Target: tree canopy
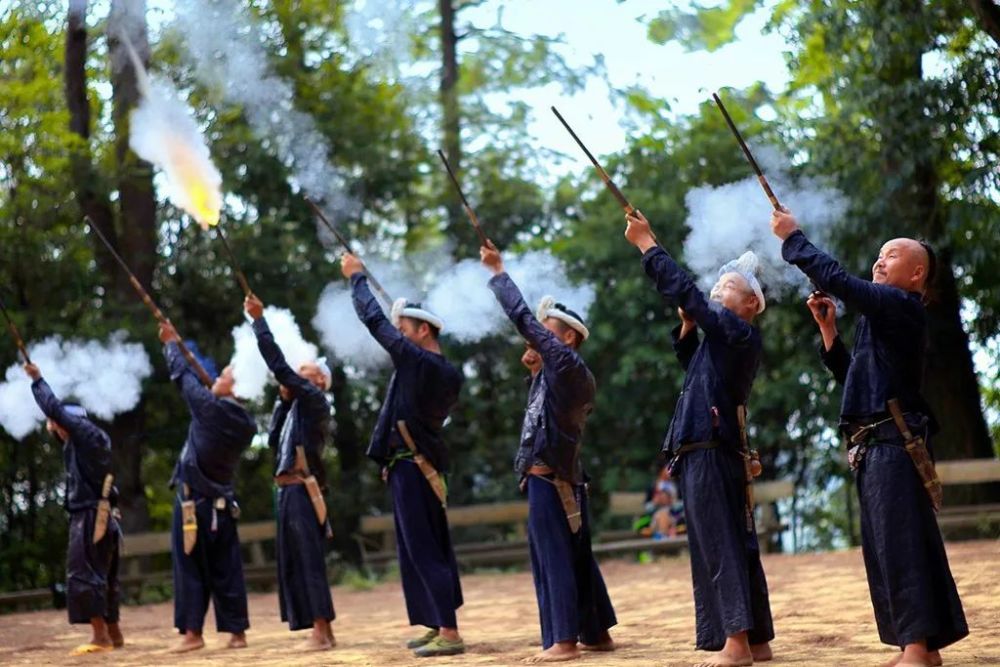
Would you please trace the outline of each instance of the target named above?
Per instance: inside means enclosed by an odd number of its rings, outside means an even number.
[[[308,116],[329,147],[329,161],[347,180],[355,212],[339,223],[367,248],[396,257],[452,241],[456,257],[474,257],[477,241],[433,153],[439,144],[448,153],[492,238],[504,249],[547,248],[564,262],[573,278],[594,285],[597,297],[590,314],[592,336],[582,351],[598,381],[598,398],[583,451],[599,513],[609,491],[645,489],[655,468],[660,444],[683,379],[668,342],[676,318],[651,288],[634,249],[622,240],[622,212],[583,161],[578,172],[554,178],[526,130],[532,109],[494,101],[524,88],[556,84],[568,95],[604,74],[599,53],[584,71],[566,64],[558,40],[465,21],[463,11],[482,2],[419,2],[412,18],[419,27],[407,53],[411,70],[426,73],[420,86],[385,74],[351,49],[342,3],[258,0],[237,3],[260,28],[265,61],[294,91],[294,110]],[[997,337],[1000,327],[1000,177],[998,173],[1000,78],[996,5],[988,0],[886,0],[874,3],[731,0],[708,9],[669,9],[648,20],[649,39],[713,51],[736,38],[736,27],[752,12],[769,11],[769,28],[787,39],[790,82],[785,90],[726,90],[730,110],[748,137],[776,146],[796,177],[823,176],[845,193],[849,212],[833,231],[830,248],[855,272],[868,270],[878,237],[926,236],[940,249],[942,276],[930,314],[927,393],[944,426],[936,451],[941,458],[989,457],[996,452],[983,410],[997,429]],[[220,247],[159,193],[152,169],[127,149],[128,110],[135,105],[134,72],[111,67],[119,44],[103,36],[112,15],[74,17],[58,3],[21,1],[0,12],[0,288],[25,337],[104,338],[120,328],[145,346],[156,369],[136,410],[110,423],[129,530],[167,529],[173,496],[166,483],[186,433],[187,412],[166,372],[153,322],[81,219],[87,212],[141,265],[140,278],[182,332],[210,356],[226,360],[233,351],[231,329],[242,321],[242,298]],[[184,51],[183,37],[160,25],[145,56],[151,71],[172,81],[192,108],[224,180],[226,231],[251,284],[266,302],[291,309],[310,340],[319,340],[310,323],[323,286],[340,279],[333,246],[325,247],[289,168],[276,152],[273,139],[256,132],[246,109],[200,81]],[[813,322],[802,304],[781,303],[761,319],[766,347],[752,402],[752,436],[770,478],[793,478],[799,490],[789,512],[795,549],[812,549],[853,542],[852,493],[835,431],[840,392],[818,362]],[[683,261],[687,191],[746,178],[748,169],[723,120],[709,100],[689,116],[670,112],[665,102],[638,86],[622,98],[633,127],[623,151],[605,158],[608,172],[654,224],[661,242]],[[473,344],[444,339],[445,353],[461,365],[468,379],[446,435],[454,454],[449,488],[456,505],[517,497],[511,464],[526,396],[519,347],[506,331]],[[62,578],[62,460],[58,447],[39,431],[19,443],[0,430],[0,591],[46,585]],[[338,551],[352,557],[351,533],[362,515],[388,508],[377,468],[362,455],[388,379],[385,373],[360,375],[340,362],[334,368],[335,433],[326,453]],[[238,488],[246,519],[273,517],[270,453],[260,439],[241,461]],[[993,360],[989,376],[976,379],[969,340]],[[14,345],[0,345],[4,369],[17,361]],[[253,408],[264,429],[268,401]]]

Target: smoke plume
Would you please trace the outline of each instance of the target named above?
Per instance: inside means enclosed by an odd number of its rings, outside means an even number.
[[[781,257],[781,243],[771,232],[769,222],[772,209],[755,176],[717,187],[703,186],[690,190],[685,197],[689,214],[686,223],[691,230],[684,244],[684,256],[686,263],[704,286],[709,287],[715,282],[720,266],[752,249],[760,258],[760,280],[771,294],[808,291],[808,282],[799,270],[783,261]],[[785,169],[787,162],[776,149],[755,149],[755,155],[780,201],[794,213],[803,229],[814,241],[823,242],[830,226],[845,214],[848,202],[839,191],[815,179],[803,178],[793,181]]]
[[[234,377],[234,393],[238,396],[254,401],[260,401],[264,396],[264,391],[271,375],[259,351],[255,335],[248,321],[234,328],[232,333],[235,345],[234,355],[231,361]],[[264,316],[277,344],[281,349],[287,362],[296,371],[303,363],[316,361],[319,352],[315,345],[304,340],[299,327],[289,310],[269,306],[264,309]]]
[[[273,72],[267,60],[265,45],[268,40],[234,0],[177,0],[174,31],[186,47],[195,76],[207,88],[220,92],[227,102],[241,106],[253,131],[292,174],[291,183],[336,212],[352,212],[357,205],[346,196],[346,175],[329,162],[330,147],[311,117],[295,108],[295,92],[291,84]]]
[[[126,342],[126,332],[120,331],[112,335],[107,343],[91,340],[64,340],[56,335],[29,346],[29,354],[56,395],[63,400],[71,399],[77,401],[91,414],[103,420],[111,420],[116,415],[133,409],[141,398],[142,381],[153,373],[149,358],[141,344]],[[4,383],[0,383],[0,425],[16,439],[21,440],[45,421],[35,402],[30,387],[31,381],[19,364],[14,364],[6,370]]]
[[[491,274],[476,260],[469,259],[456,263],[421,264],[423,270],[419,275],[400,270],[397,263],[393,272],[377,262],[368,266],[393,297],[405,297],[412,301],[421,301],[425,308],[440,316],[445,322],[444,335],[464,343],[472,343],[494,334],[512,331],[507,319],[487,283]],[[343,282],[328,285],[322,295],[312,324],[320,332],[322,344],[344,362],[359,370],[376,368],[387,363],[389,358],[358,319],[353,307],[349,287]],[[543,296],[550,294],[585,318],[595,298],[594,288],[590,285],[574,285],[566,276],[566,269],[558,259],[545,252],[530,252],[523,255],[505,257],[505,265],[512,279],[518,284],[531,310]],[[386,269],[387,278],[383,276],[381,269]]]

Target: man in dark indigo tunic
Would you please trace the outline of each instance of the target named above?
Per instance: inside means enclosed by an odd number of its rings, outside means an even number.
[[[159,333],[171,378],[178,386],[191,414],[191,424],[170,484],[175,491],[172,538],[175,626],[184,637],[173,651],[184,652],[204,648],[203,625],[210,598],[214,604],[217,631],[231,633],[227,648],[243,648],[247,646],[245,632],[249,626],[246,593],[237,525],[239,512],[233,481],[242,452],[248,448],[257,429],[255,419],[234,397],[232,367],[226,367],[209,389],[204,386],[183,356],[178,346],[179,337],[171,324],[163,323]],[[185,553],[182,503],[193,501],[196,520],[195,543],[190,553]]]
[[[278,490],[277,561],[281,617],[293,631],[312,627],[313,631],[303,646],[303,650],[326,650],[335,645],[331,622],[335,616],[325,562],[326,540],[329,529],[328,521],[321,522],[305,483],[310,475],[315,477],[320,489],[325,489],[325,468],[321,456],[330,429],[331,407],[326,395],[331,381],[330,371],[321,360],[302,364],[297,372],[288,365],[263,316],[263,303],[255,296],[246,297],[245,310],[253,320],[253,328],[263,359],[279,383],[279,398],[270,424],[269,441],[275,456],[275,480]],[[296,448],[302,448],[304,460],[296,456]]]
[[[442,436],[442,426],[457,402],[464,377],[442,354],[438,338],[444,322],[418,305],[400,299],[393,305],[391,322],[371,292],[361,262],[351,254],[342,255],[342,272],[351,282],[354,307],[360,320],[392,359],[394,371],[366,454],[382,467],[391,490],[401,579],[410,624],[428,627],[426,634],[407,643],[419,658],[464,653],[465,645],[457,630],[456,610],[464,603],[449,531],[443,498],[437,496],[425,474],[441,476],[448,468],[448,450]],[[438,492],[445,492],[442,481]]]
[[[861,514],[862,549],[880,640],[902,650],[888,665],[941,665],[940,650],[968,635],[968,629],[929,495],[904,443],[904,438],[888,412],[888,401],[897,398],[909,430],[927,439],[936,423],[920,392],[927,341],[926,315],[922,300],[926,286],[932,278],[934,261],[929,247],[913,239],[897,238],[883,245],[872,268],[872,283],[849,275],[840,264],[811,244],[787,210],[772,214],[772,230],[783,242],[782,257],[802,270],[821,289],[860,311],[851,354],[836,333],[832,302],[814,296],[809,304],[824,333],[824,360],[844,387],[840,420],[843,433],[865,452],[854,469]],[[820,315],[820,305],[826,305],[827,317]]]
[[[47,429],[63,443],[63,453],[67,474],[65,506],[70,518],[67,558],[67,608],[70,624],[91,624],[92,636],[90,642],[77,647],[70,655],[77,655],[107,651],[123,646],[124,642],[119,626],[120,591],[118,578],[119,546],[121,535],[116,510],[108,517],[105,535],[94,544],[95,527],[106,481],[112,473],[112,454],[110,436],[88,419],[86,412],[81,406],[60,401],[43,378],[37,366],[27,363],[24,370],[33,381],[31,387],[36,402],[47,419]],[[114,506],[117,502],[117,490],[112,486],[106,499]]]
[[[724,266],[708,300],[694,282],[657,243],[647,220],[639,212],[627,216],[626,238],[643,253],[642,266],[660,294],[679,307],[683,324],[672,332],[675,350],[687,374],[662,450],[675,459],[675,467],[684,499],[696,612],[696,648],[718,652],[702,665],[747,665],[772,658],[769,642],[774,638],[768,593],[752,516],[747,517],[746,473],[737,410],[746,405],[762,352],[761,334],[752,321],[765,307],[764,298],[753,271],[755,259],[750,252],[735,263],[737,271]],[[697,329],[701,329],[704,339],[699,341]]]
[[[592,549],[585,476],[580,460],[584,423],[592,410],[596,392],[596,382],[577,349],[590,334],[580,317],[550,297],[543,298],[536,317],[530,310],[517,286],[506,272],[500,254],[492,245],[480,249],[482,263],[494,274],[488,285],[526,343],[541,357],[541,368],[532,379],[515,465],[529,500],[528,528],[531,563],[539,610],[543,651],[525,660],[532,663],[570,660],[580,658],[580,644],[584,650],[609,651],[615,648],[608,630],[618,623]],[[530,368],[537,360],[525,354],[521,361]]]

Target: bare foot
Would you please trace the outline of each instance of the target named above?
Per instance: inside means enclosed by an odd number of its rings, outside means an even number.
[[[242,633],[233,633],[226,647],[229,649],[240,649],[245,648],[248,646],[245,633],[241,632]]]
[[[578,659],[582,656],[575,642],[557,642],[550,647],[534,655],[524,659],[524,663],[531,664],[568,661]]]
[[[336,640],[332,628],[332,626],[328,626],[327,631],[327,638],[331,648],[336,646]]]
[[[754,662],[763,662],[773,660],[773,652],[768,642],[764,642],[766,643],[750,645],[751,654]]]
[[[708,660],[696,664],[695,667],[747,667],[753,665],[753,660],[752,656],[734,656],[727,654],[724,650],[715,654]]]
[[[114,648],[120,648],[124,646],[124,639],[118,623],[108,623],[108,634],[112,642]]]
[[[313,634],[311,634],[309,638],[304,641],[301,646],[301,650],[311,652],[328,650],[332,648],[333,646],[328,636],[324,635],[318,637]]]
[[[943,660],[939,650],[928,651],[920,645],[914,645],[909,648],[909,652],[903,650],[891,660],[885,663],[882,667],[941,667]]]
[[[204,648],[205,644],[203,638],[200,634],[194,634],[189,632],[182,637],[180,642],[170,649],[170,652],[175,653],[183,653],[201,649]]]

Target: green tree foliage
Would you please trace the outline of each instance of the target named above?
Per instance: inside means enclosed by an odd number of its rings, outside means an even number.
[[[311,0],[256,0],[245,4],[261,24],[268,61],[295,88],[295,108],[309,115],[330,145],[333,165],[354,176],[350,192],[364,212],[344,222],[348,233],[385,258],[452,240],[456,257],[475,256],[476,243],[435,157],[440,135],[456,132],[464,186],[492,238],[505,250],[549,246],[568,264],[574,277],[594,283],[598,297],[589,317],[593,335],[583,348],[600,388],[584,451],[598,510],[608,492],[645,488],[683,378],[669,346],[676,313],[656,295],[623,235],[623,214],[588,167],[550,187],[541,185],[546,154],[531,150],[525,127],[531,111],[515,100],[518,89],[554,84],[571,93],[602,69],[572,70],[562,58],[559,40],[510,33],[501,22],[481,27],[465,18],[481,1],[456,1],[455,107],[448,127],[436,83],[419,89],[384,79],[345,48],[342,4]],[[954,310],[937,317],[956,333],[958,297],[976,303],[976,336],[996,335],[998,316],[996,128],[998,58],[982,21],[963,2],[899,2],[769,4],[773,25],[791,41],[791,83],[785,92],[754,88],[727,93],[733,115],[750,138],[778,146],[802,174],[830,175],[851,198],[851,214],[837,233],[834,249],[859,272],[871,261],[870,238],[896,232],[929,235],[941,244],[955,281]],[[0,288],[30,340],[54,333],[99,338],[120,327],[145,344],[157,370],[144,389],[145,421],[127,441],[143,445],[142,470],[152,529],[168,528],[173,493],[165,486],[186,431],[186,410],[165,373],[153,322],[137,303],[114,298],[81,220],[73,157],[92,157],[92,189],[116,202],[119,178],[106,41],[96,30],[87,55],[88,101],[94,120],[89,147],[71,131],[63,84],[64,8],[57,3],[16,2],[0,15]],[[154,46],[151,67],[182,89],[204,130],[228,193],[222,223],[254,290],[268,303],[291,309],[309,339],[317,338],[309,323],[322,288],[340,277],[334,252],[318,243],[315,222],[266,138],[255,135],[242,110],[199,84],[169,31]],[[789,519],[796,548],[819,548],[851,541],[851,494],[834,430],[839,394],[816,358],[812,323],[804,306],[783,302],[762,317],[766,355],[750,406],[754,444],[762,450],[767,477],[793,477],[802,488]],[[746,165],[714,106],[680,118],[639,87],[625,93],[633,128],[628,146],[605,165],[628,196],[653,222],[663,245],[683,262],[685,193],[693,187],[745,178]],[[520,343],[508,331],[470,346],[444,339],[446,353],[461,364],[468,382],[447,433],[453,452],[452,503],[465,504],[517,497],[516,481],[510,469],[526,395]],[[59,449],[38,432],[19,444],[0,433],[0,590],[39,586],[60,580],[66,529],[61,510],[62,464]],[[232,354],[231,329],[242,321],[240,292],[217,239],[194,226],[166,201],[160,201],[153,292],[183,334],[219,361]],[[359,377],[340,364],[334,368],[335,435],[327,457],[338,551],[348,555],[358,516],[387,508],[387,493],[363,453],[388,376]],[[652,21],[651,37],[714,50],[732,39],[741,19],[761,3],[734,0],[694,15],[669,9]],[[238,488],[248,520],[272,517],[271,455],[260,438],[241,463]],[[439,68],[441,2],[420,2],[414,62]],[[0,344],[0,365],[15,363],[14,347]],[[512,104],[498,109],[492,96],[513,94]],[[270,403],[253,407],[263,429]],[[964,337],[941,349],[963,351]]]

